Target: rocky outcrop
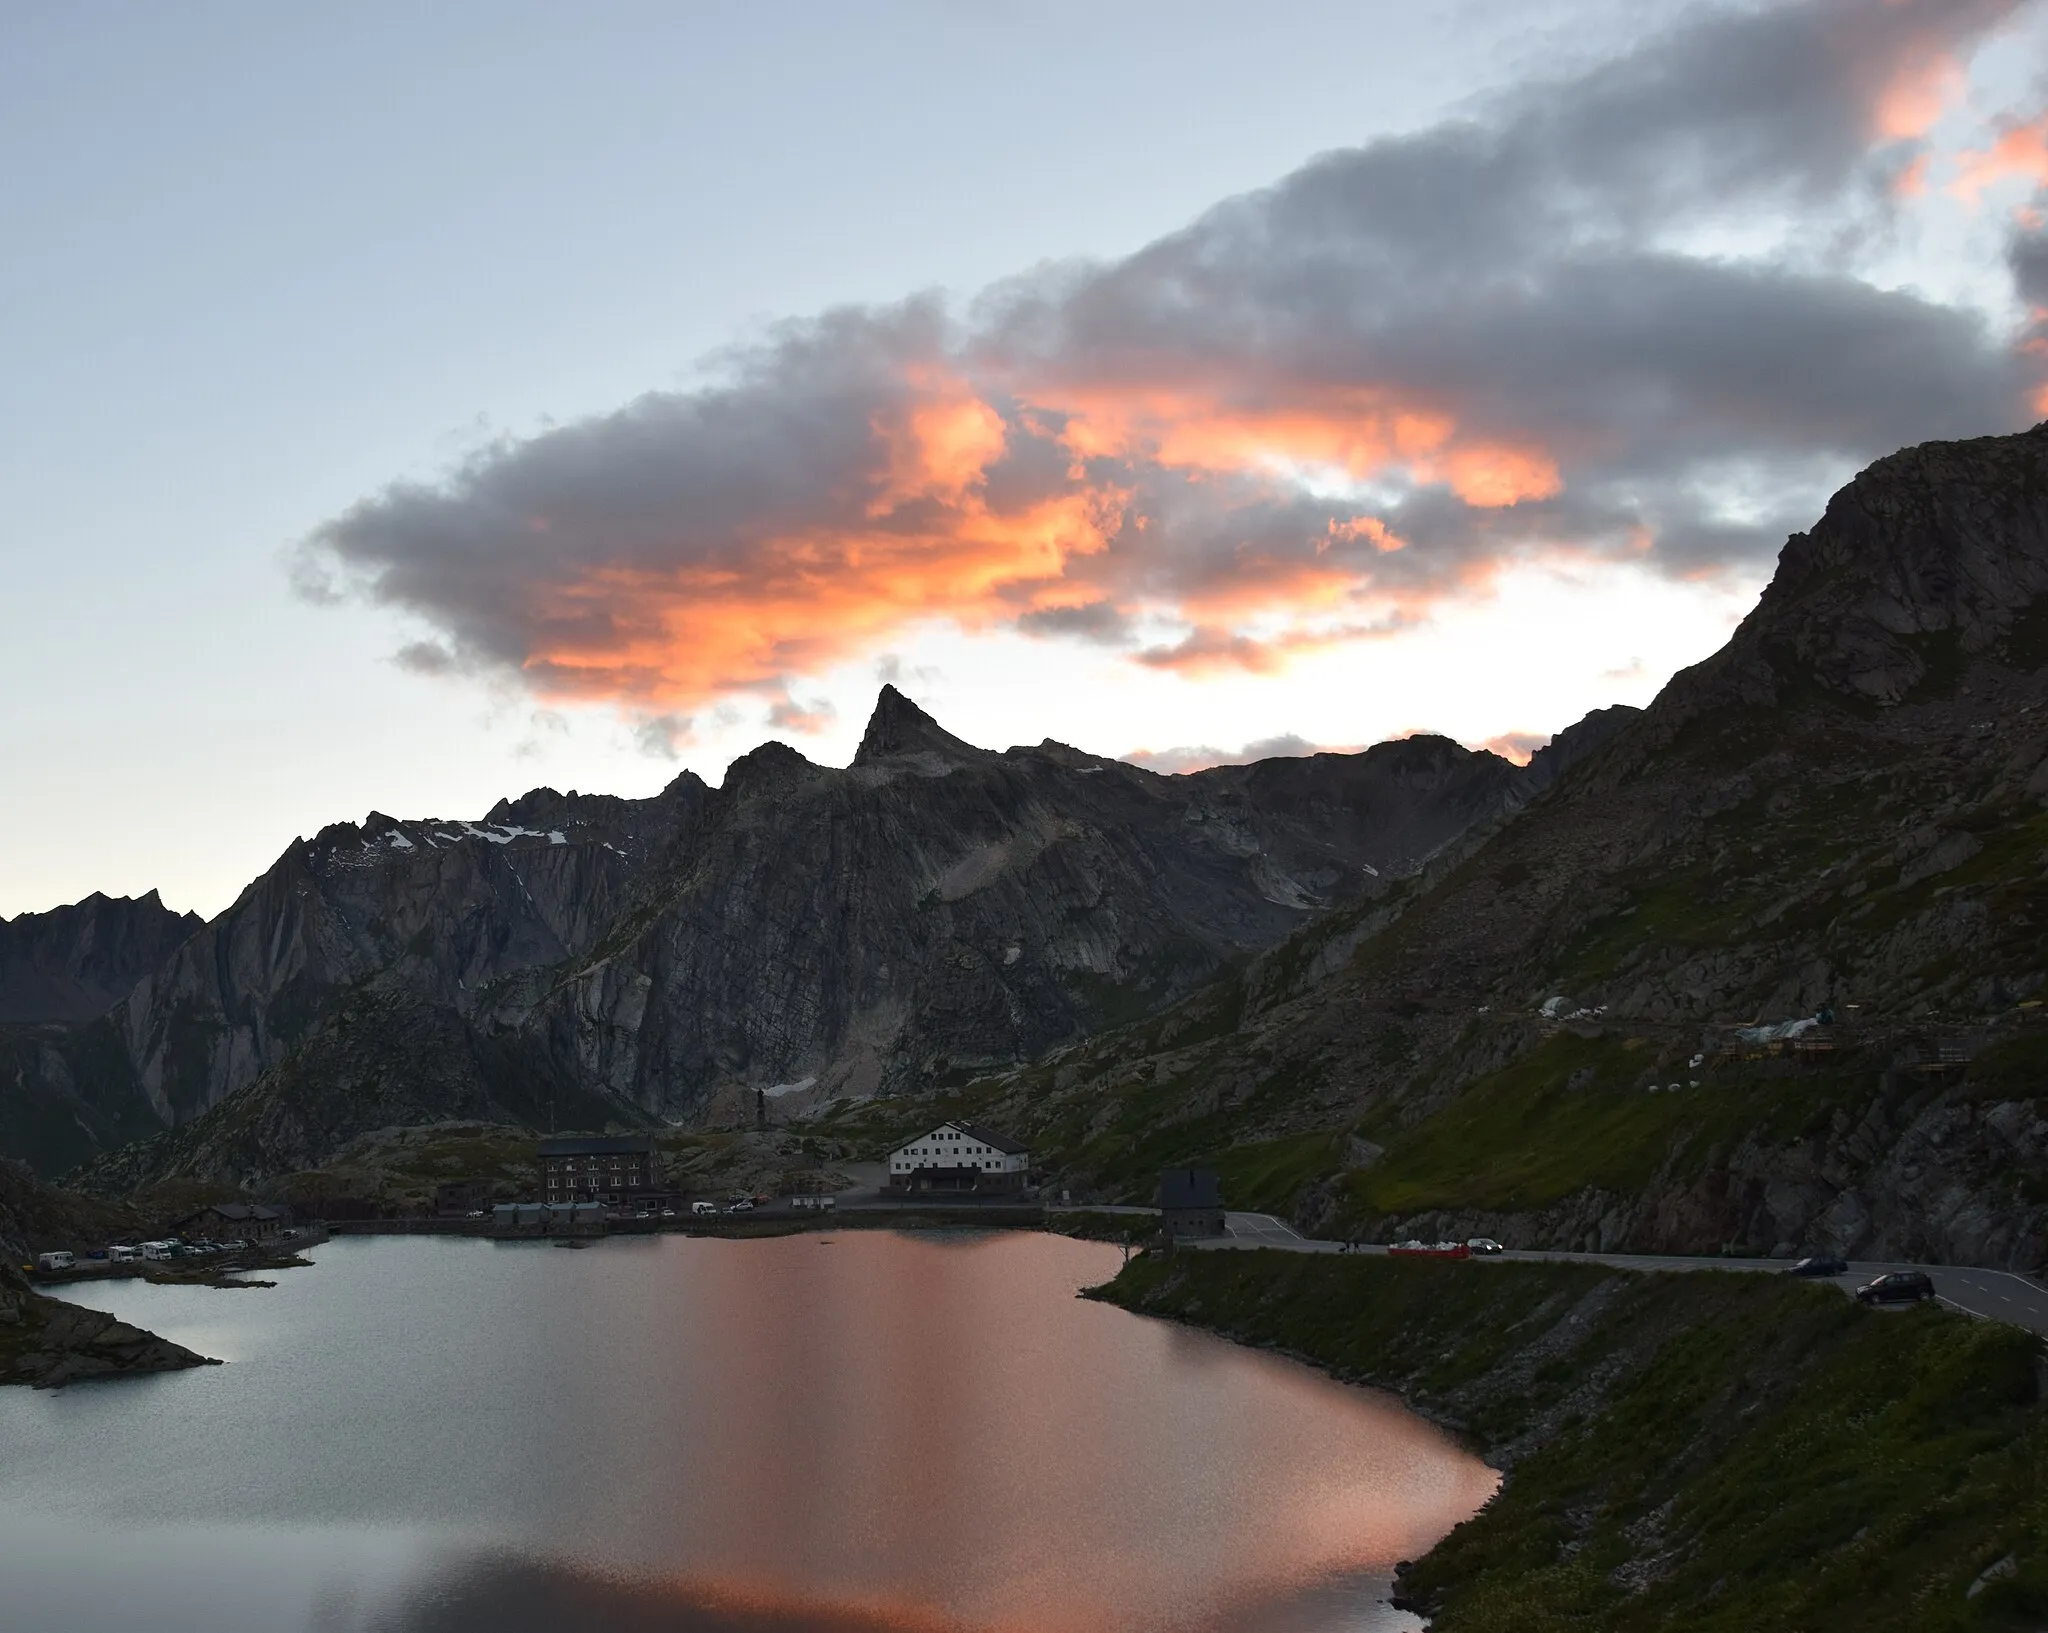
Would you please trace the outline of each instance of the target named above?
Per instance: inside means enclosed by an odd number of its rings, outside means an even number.
[[[1804,1245],[2034,1269],[2048,1252],[2048,1034],[2036,1008],[2048,960],[2048,425],[2014,437],[1927,446],[1879,462],[1836,497],[1815,529],[1789,541],[1772,585],[1724,651],[1681,675],[1517,816],[1451,848],[1383,900],[1335,908],[1262,957],[1243,981],[1006,1081],[986,1113],[1027,1129],[1087,1128],[1089,1148],[1069,1179],[1139,1193],[1146,1163],[1228,1158],[1231,1144],[1275,1140],[1328,1155],[1261,1203],[1294,1208],[1305,1223],[1366,1233],[1481,1229],[1510,1241],[1691,1251]],[[1758,1059],[1784,1046],[1742,1031],[1825,1011],[1838,1019],[1831,1052]],[[1142,1104],[1143,1137],[1105,1138]]]
[[[759,1088],[782,1096],[788,1109],[951,1081],[1030,1058],[1053,1045],[1148,1012],[1206,983],[1333,905],[1370,900],[1448,841],[1517,800],[1523,773],[1502,759],[1432,737],[1385,744],[1359,755],[1323,755],[1167,777],[1051,743],[997,753],[955,738],[893,688],[885,688],[851,767],[816,766],[779,743],[742,757],[647,882],[632,917],[569,970],[524,1024],[566,1074],[662,1116],[700,1117]]]
[[[173,913],[153,890],[141,898],[112,898],[96,893],[75,904],[0,921],[0,1026],[51,1022],[76,1023],[103,1014],[128,995],[143,976],[160,966],[176,947],[202,926],[198,915]]]
[[[334,1016],[271,1069],[194,1119],[105,1153],[75,1174],[74,1182],[96,1193],[118,1195],[173,1177],[245,1186],[317,1166],[365,1136],[388,1130],[461,1122],[540,1129],[630,1127],[647,1121],[637,1110],[548,1075],[543,1062],[515,1036],[481,1032],[457,1010],[407,992],[370,989],[350,992]]]
[[[583,953],[614,922],[642,872],[702,806],[705,785],[687,772],[654,800],[634,801],[540,790],[495,809],[483,822],[399,821],[374,812],[361,824],[340,823],[294,845],[230,907],[144,980],[112,1016],[137,1084],[162,1124],[187,1120],[256,1078],[332,1018],[345,993],[366,983],[474,1014],[502,984]]]
[[[43,1296],[26,1288],[10,1271],[0,1271],[0,1383],[27,1384],[41,1389],[86,1381],[165,1372],[220,1363],[104,1313]]]
[[[0,1382],[52,1387],[83,1380],[173,1370],[212,1363],[187,1349],[101,1313],[38,1294],[16,1267],[47,1248],[72,1248],[129,1234],[143,1221],[123,1206],[47,1185],[36,1179],[22,1163],[0,1160]]]

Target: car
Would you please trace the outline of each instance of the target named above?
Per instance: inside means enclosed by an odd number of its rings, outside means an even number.
[[[706,1200],[693,1201],[690,1210],[693,1216],[715,1215],[718,1211],[716,1203]]]
[[[1870,1304],[1921,1301],[1936,1296],[1932,1281],[1925,1273],[1917,1271],[1903,1271],[1883,1274],[1855,1290],[1855,1296],[1861,1303]]]
[[[735,1214],[754,1210],[756,1204],[749,1198],[743,1198],[729,1204],[726,1210],[727,1214]]]
[[[139,1261],[143,1256],[140,1246],[133,1244],[113,1244],[108,1251],[110,1262],[123,1263]]]
[[[1847,1273],[1849,1268],[1846,1262],[1838,1257],[1825,1255],[1803,1257],[1789,1267],[1787,1273],[1795,1276],[1817,1278],[1836,1277]]]
[[[1470,1239],[1465,1244],[1472,1254],[1480,1256],[1497,1256],[1505,1252],[1504,1245],[1491,1238],[1479,1237]]]
[[[665,1207],[660,1210],[659,1217],[663,1219],[672,1219],[676,1217],[676,1212],[674,1208]]]

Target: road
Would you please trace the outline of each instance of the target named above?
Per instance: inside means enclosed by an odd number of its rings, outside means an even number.
[[[1982,1268],[1896,1263],[1854,1262],[1846,1275],[1830,1279],[1847,1293],[1882,1273],[1914,1269],[1929,1275],[1942,1302],[1971,1315],[2008,1322],[2048,1336],[2048,1290],[2019,1274]],[[1706,1257],[1656,1256],[1517,1250],[1500,1256],[1509,1260],[1594,1262],[1631,1270],[1784,1273],[1787,1261]],[[1211,1248],[1273,1247],[1292,1251],[1334,1253],[1342,1250],[1338,1242],[1304,1238],[1285,1222],[1271,1215],[1233,1211],[1226,1214],[1229,1237],[1188,1244]],[[1385,1254],[1384,1246],[1361,1246],[1361,1252]]]

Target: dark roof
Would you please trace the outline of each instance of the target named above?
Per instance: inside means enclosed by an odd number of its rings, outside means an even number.
[[[271,1205],[236,1203],[223,1203],[206,1206],[188,1218],[196,1220],[211,1217],[236,1222],[248,1221],[267,1222],[288,1218],[290,1209]]]
[[[979,1124],[963,1122],[955,1122],[949,1125],[958,1129],[966,1136],[1006,1155],[1018,1155],[1027,1154],[1028,1149],[1024,1144]]]
[[[539,1144],[539,1154],[542,1158],[568,1156],[653,1153],[656,1146],[652,1135],[546,1139]]]
[[[1172,1169],[1161,1172],[1158,1189],[1159,1205],[1162,1209],[1200,1208],[1213,1209],[1223,1207],[1219,1177],[1213,1171],[1198,1169]]]

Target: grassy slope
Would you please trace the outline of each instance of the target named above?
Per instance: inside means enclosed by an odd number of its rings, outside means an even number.
[[[1676,1627],[1741,1633],[2036,1628],[2048,1617],[2048,1411],[2041,1402],[2041,1344],[2028,1333],[1931,1309],[1870,1313],[1827,1289],[1751,1273],[1638,1276],[1584,1265],[1448,1264],[1239,1252],[1136,1259],[1105,1292],[1114,1301],[1292,1352],[1348,1378],[1397,1388],[1416,1404],[1464,1427],[1483,1450],[1515,1458],[1501,1494],[1406,1576],[1403,1591],[1433,1607],[1435,1633],[1541,1633],[1565,1628],[1617,1633]],[[1981,1572],[2010,1558],[2011,1564],[1972,1595]]]

